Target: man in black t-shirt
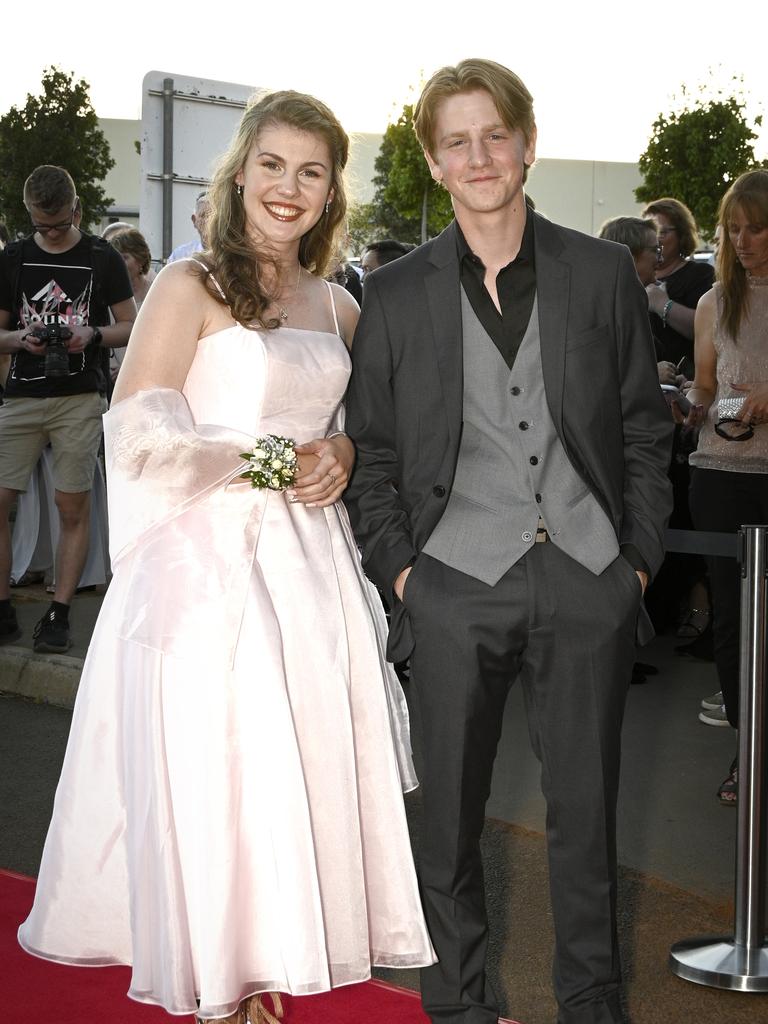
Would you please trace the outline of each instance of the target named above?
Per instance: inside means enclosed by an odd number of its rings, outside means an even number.
[[[103,351],[127,345],[136,311],[130,283],[122,257],[108,245],[80,231],[76,225],[79,202],[71,176],[63,168],[46,165],[36,168],[24,184],[24,199],[35,233],[0,252],[0,352],[12,355],[3,404],[0,408],[0,644],[11,642],[21,635],[10,599],[11,546],[9,512],[18,493],[26,489],[32,471],[44,446],[50,442],[54,460],[55,499],[60,521],[60,537],[56,554],[56,588],[52,604],[34,630],[35,651],[64,652],[70,647],[68,609],[84,567],[89,541],[90,494],[101,435],[101,417],[106,408]],[[65,347],[57,367],[46,356],[52,344],[39,336],[45,328],[58,329]]]

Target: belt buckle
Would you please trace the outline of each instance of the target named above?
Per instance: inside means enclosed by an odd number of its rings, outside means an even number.
[[[539,518],[536,531],[535,540],[536,543],[541,543],[548,542],[550,538],[543,520],[540,516]]]

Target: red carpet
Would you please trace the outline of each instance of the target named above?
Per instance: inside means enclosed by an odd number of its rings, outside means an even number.
[[[125,996],[131,980],[128,967],[81,968],[50,963],[24,953],[16,942],[17,927],[30,910],[34,891],[34,879],[0,870],[0,1004],[3,1020],[20,1024],[86,1024],[93,1021],[103,1021],[109,1024],[193,1024],[193,1016],[171,1017],[158,1008],[136,1003]],[[299,998],[283,996],[286,1024],[429,1024],[416,993],[376,981],[340,988],[328,993]]]

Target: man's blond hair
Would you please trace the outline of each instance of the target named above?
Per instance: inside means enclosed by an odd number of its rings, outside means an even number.
[[[426,84],[414,110],[414,129],[422,148],[433,158],[436,144],[435,129],[438,108],[442,101],[457,94],[483,90],[489,93],[506,127],[511,130],[520,129],[528,146],[535,136],[536,128],[533,107],[533,98],[520,78],[510,70],[495,62],[486,59],[473,58],[462,61],[455,66],[446,66],[435,72]]]

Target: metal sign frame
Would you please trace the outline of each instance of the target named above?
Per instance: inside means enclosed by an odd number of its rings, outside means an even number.
[[[194,238],[194,228],[190,221],[197,195],[209,184],[217,161],[229,144],[249,97],[260,89],[254,86],[209,80],[161,71],[149,71],[144,78],[142,88],[142,122],[140,228],[154,256],[165,261],[173,248]]]

